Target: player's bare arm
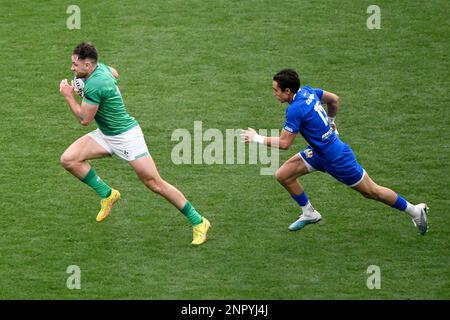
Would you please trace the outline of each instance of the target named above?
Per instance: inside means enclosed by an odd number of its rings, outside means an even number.
[[[73,86],[68,83],[67,79],[63,79],[60,84],[60,92],[64,97],[69,105],[71,110],[74,115],[83,126],[86,126],[90,124],[94,118],[96,113],[98,109],[98,106],[91,105],[85,102],[82,102],[81,105],[77,102],[73,94],[74,90]]]
[[[285,150],[289,149],[295,139],[297,135],[289,132],[283,128],[280,137],[275,137],[267,136],[269,137],[262,136],[257,134],[255,130],[251,128],[246,129],[248,130],[243,130],[240,135],[243,142],[248,143],[253,141],[259,143]]]
[[[111,71],[112,75],[117,79],[119,78],[119,74],[117,70],[114,68],[110,66],[108,66]]]
[[[337,113],[339,110],[339,98],[340,97],[335,94],[324,90],[323,93],[322,97],[321,102],[326,104],[327,106],[327,115],[330,117],[336,117]]]
[[[339,98],[340,97],[335,94],[330,92],[328,92],[324,90],[323,93],[322,97],[321,102],[327,105],[327,114],[330,125],[338,134],[337,129],[335,122],[334,121],[334,120],[339,110],[340,103]]]

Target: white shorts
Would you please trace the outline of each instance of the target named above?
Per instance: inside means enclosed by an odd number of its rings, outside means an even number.
[[[149,153],[143,134],[143,133],[139,125],[137,125],[129,130],[118,135],[113,136],[109,136],[102,133],[100,129],[97,129],[89,133],[90,138],[91,137],[107,151],[110,155],[114,154],[127,161],[132,161],[150,154]]]

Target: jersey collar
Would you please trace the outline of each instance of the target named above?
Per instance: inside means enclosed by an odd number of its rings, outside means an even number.
[[[292,101],[294,101],[295,100],[297,95],[302,89],[301,86],[295,95],[294,93],[294,95]]]

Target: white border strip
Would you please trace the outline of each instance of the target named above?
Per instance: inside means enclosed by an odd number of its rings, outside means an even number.
[[[299,152],[298,155],[303,161],[309,173],[310,172],[317,171],[317,169],[312,166],[305,160],[301,154],[301,152]]]
[[[359,184],[364,178],[366,174],[366,172],[363,168],[363,174],[360,180],[357,182],[351,185],[347,185],[350,187],[353,187]]]

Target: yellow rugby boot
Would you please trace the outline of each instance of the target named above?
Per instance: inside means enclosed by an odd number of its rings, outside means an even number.
[[[101,200],[101,208],[96,218],[96,222],[101,222],[105,220],[111,213],[112,208],[115,203],[120,199],[120,193],[118,190],[112,189],[110,196]]]
[[[203,217],[202,219],[202,223],[199,224],[195,226],[193,226],[193,241],[190,243],[194,245],[199,245],[204,243],[207,239],[207,234],[208,230],[211,226],[210,222],[207,219]]]

